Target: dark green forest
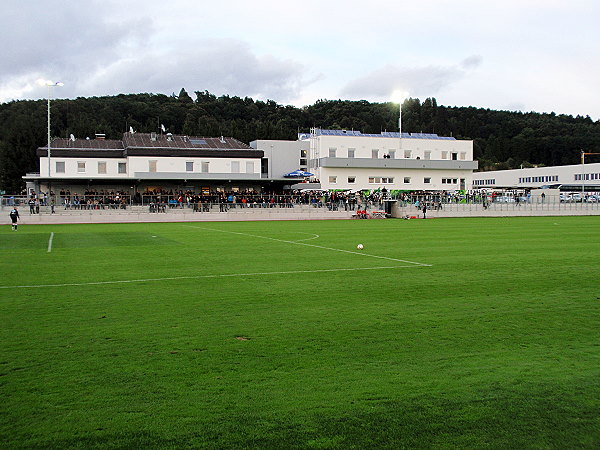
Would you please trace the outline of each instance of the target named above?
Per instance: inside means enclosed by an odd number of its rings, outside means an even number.
[[[134,94],[100,97],[52,100],[51,136],[67,137],[72,134],[79,138],[92,137],[97,133],[105,133],[107,139],[119,139],[130,127],[139,132],[159,131],[162,123],[170,133],[194,136],[230,136],[246,143],[256,139],[296,139],[297,132],[308,132],[311,127],[353,129],[368,133],[378,133],[385,130],[398,131],[398,105],[391,103],[373,103],[365,101],[321,100],[312,105],[301,108],[282,105],[270,100],[262,101],[225,95],[218,97],[206,91],[196,91],[194,100],[183,88],[178,95],[148,94]],[[600,153],[600,121],[595,122],[589,117],[549,114],[512,112],[469,107],[448,107],[438,105],[434,97],[423,100],[410,98],[402,104],[402,126],[404,132],[422,132],[473,140],[475,157],[479,162],[480,170],[493,170],[542,165],[578,164],[581,150]],[[39,171],[36,149],[45,145],[47,138],[47,102],[43,100],[31,101],[16,101],[0,104],[0,189],[16,193],[23,188],[22,174]],[[591,163],[600,159],[592,156]]]

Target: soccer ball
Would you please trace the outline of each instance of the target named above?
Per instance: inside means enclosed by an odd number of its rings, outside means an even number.
[[[362,250],[364,248],[363,244],[358,244],[357,247],[357,249]]]

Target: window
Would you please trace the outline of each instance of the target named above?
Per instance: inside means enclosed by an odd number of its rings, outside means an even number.
[[[441,154],[441,159],[448,159],[448,152],[446,151],[442,151]]]
[[[329,157],[333,158],[337,157],[336,156],[337,149],[335,148],[329,148]]]
[[[379,151],[378,149],[372,149],[372,157],[373,159],[377,159],[379,156],[378,157]]]
[[[254,162],[252,161],[246,161],[246,173],[253,174],[254,172]]]
[[[391,150],[388,152],[389,158],[390,159],[395,159],[396,150],[395,152],[395,150]]]
[[[186,161],[186,172],[193,172],[193,168],[194,164],[193,161]]]
[[[411,156],[411,150],[404,150],[404,158],[410,158]]]
[[[409,177],[404,177],[403,181],[406,185],[407,184],[411,182],[411,178]]]
[[[149,172],[153,173],[157,172],[157,160],[149,160]]]
[[[394,178],[392,177],[382,177],[382,183],[387,184],[393,184],[394,180]]]
[[[300,165],[303,166],[307,166],[307,159],[305,158],[301,158],[300,161]]]
[[[329,183],[332,184],[336,184],[337,182],[337,176],[329,176]]]
[[[231,164],[231,173],[240,173],[240,165],[239,161],[232,161]]]
[[[56,173],[65,173],[65,162],[63,161],[56,161]]]
[[[458,158],[458,153],[454,152],[452,152],[451,155],[451,159],[453,160],[457,160]]]
[[[127,173],[127,163],[120,162],[119,164],[118,162],[118,172],[119,174],[123,174]]]
[[[460,155],[460,160],[465,160],[466,158],[466,152],[461,152]]]
[[[107,172],[107,167],[106,162],[98,162],[98,174],[106,174]]]
[[[203,161],[201,164],[201,172],[204,173],[208,173],[209,171],[209,162]]]
[[[349,176],[347,179],[348,184],[355,184],[356,182],[356,177],[352,176]]]
[[[86,171],[86,163],[84,162],[78,162],[77,165],[77,169],[78,173],[85,173]]]
[[[300,150],[300,157],[302,158],[306,158],[307,156],[307,150]]]
[[[424,183],[426,184],[430,184],[431,182],[431,178],[429,177],[425,177],[424,179]]]
[[[355,158],[355,149],[353,148],[348,148],[347,153],[347,157],[350,158]]]
[[[426,160],[430,160],[431,158],[431,151],[425,151],[424,154],[424,159]]]

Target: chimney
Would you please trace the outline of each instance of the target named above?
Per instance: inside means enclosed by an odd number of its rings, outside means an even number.
[[[222,135],[220,138],[220,142],[224,144],[226,143],[225,139]]]

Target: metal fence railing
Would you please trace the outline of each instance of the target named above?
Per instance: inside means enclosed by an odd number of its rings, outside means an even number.
[[[100,211],[105,210],[145,210],[149,212],[164,212],[175,209],[190,209],[195,212],[243,210],[248,209],[313,207],[331,211],[384,210],[389,211],[391,203],[396,203],[398,207],[420,209],[426,206],[428,210],[463,210],[471,208],[506,211],[527,209],[533,211],[556,210],[596,210],[600,208],[600,197],[590,193],[584,194],[563,194],[544,197],[539,196],[519,195],[512,192],[499,192],[492,195],[445,193],[402,193],[394,195],[383,192],[343,193],[318,191],[312,192],[285,194],[241,193],[218,193],[204,194],[184,193],[174,194],[170,193],[160,194],[151,193],[130,195],[122,193],[42,196],[15,196],[5,195],[0,198],[0,208],[10,208],[16,206],[32,213],[48,213],[70,210]]]

